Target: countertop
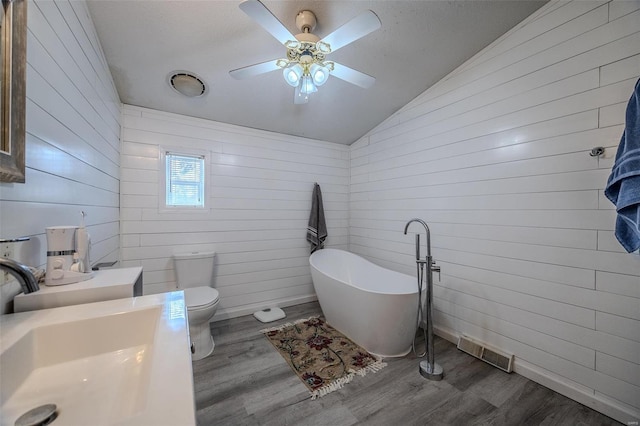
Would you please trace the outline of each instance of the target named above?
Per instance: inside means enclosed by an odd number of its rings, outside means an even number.
[[[76,283],[56,286],[47,286],[41,283],[39,291],[27,294],[21,293],[14,298],[14,313],[73,305],[125,298],[134,296],[134,286],[142,274],[142,267],[130,267],[95,271],[92,279]]]

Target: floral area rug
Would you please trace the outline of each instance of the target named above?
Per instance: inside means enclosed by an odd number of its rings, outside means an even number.
[[[376,372],[387,365],[382,360],[371,354],[353,342],[341,333],[329,325],[322,318],[312,317],[308,319],[303,319],[277,327],[261,330],[311,392],[311,398],[316,399],[341,388],[352,380],[356,375],[363,376],[370,372]]]

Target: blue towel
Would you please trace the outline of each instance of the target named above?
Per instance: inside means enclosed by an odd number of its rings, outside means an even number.
[[[312,205],[307,230],[307,239],[311,244],[310,252],[312,253],[324,247],[324,242],[327,237],[327,231],[323,207],[322,195],[320,187],[317,183],[315,183],[312,196]]]
[[[626,110],[626,124],[617,152],[615,162],[605,190],[605,195],[616,206],[617,216],[615,233],[616,237],[623,247],[630,253],[640,249],[640,80],[639,78]]]

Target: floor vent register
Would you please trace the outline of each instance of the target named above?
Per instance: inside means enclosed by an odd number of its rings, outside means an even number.
[[[502,370],[509,373],[512,372],[513,362],[513,355],[493,348],[489,348],[483,344],[466,336],[460,336],[458,340],[457,348]]]

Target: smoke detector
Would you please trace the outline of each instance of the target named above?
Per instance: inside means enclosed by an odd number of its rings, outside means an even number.
[[[194,73],[186,71],[174,71],[168,75],[168,83],[174,90],[183,95],[189,97],[199,97],[205,94],[207,87],[202,79]]]

